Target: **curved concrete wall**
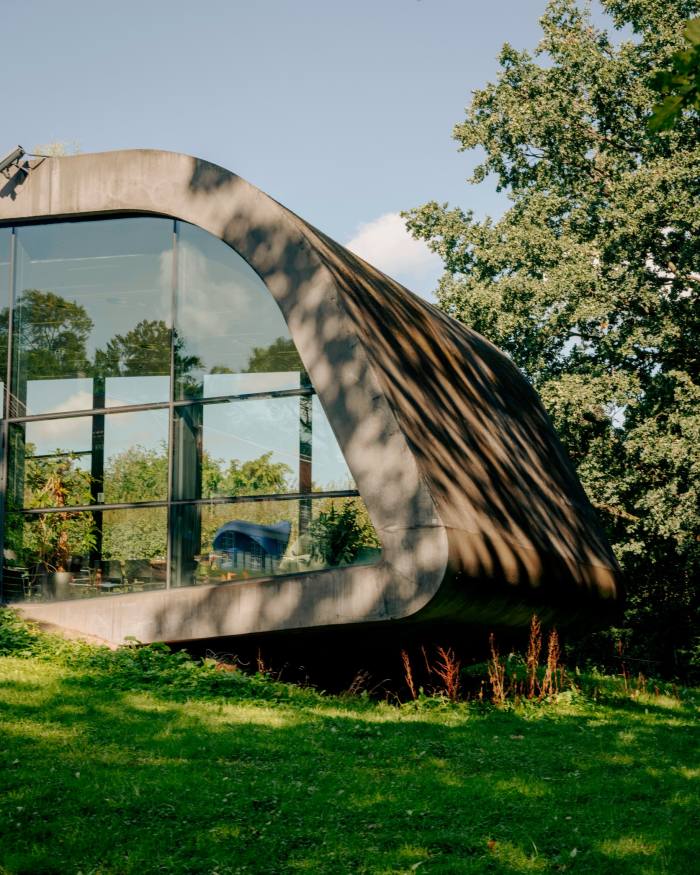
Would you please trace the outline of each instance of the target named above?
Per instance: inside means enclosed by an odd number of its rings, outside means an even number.
[[[117,642],[131,634],[143,641],[176,640],[351,623],[451,618],[526,623],[533,609],[566,618],[613,603],[619,594],[616,565],[588,502],[534,392],[508,359],[480,336],[449,319],[329,239],[239,177],[209,163],[178,154],[142,150],[67,157],[36,162],[26,178],[19,172],[0,190],[0,222],[127,213],[164,214],[202,227],[234,248],[262,278],[280,306],[383,544],[381,563],[292,577],[21,607],[30,616]]]

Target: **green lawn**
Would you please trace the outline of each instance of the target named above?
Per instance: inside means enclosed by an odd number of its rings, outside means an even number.
[[[623,696],[614,681],[600,681],[603,697],[566,692],[557,703],[499,711],[476,705],[428,701],[400,707],[358,699],[331,698],[257,677],[251,678],[152,650],[109,652],[70,644],[58,645],[20,638],[5,650],[25,653],[0,657],[0,873],[287,873],[447,873],[502,872],[689,873],[698,869],[698,730],[692,697]]]

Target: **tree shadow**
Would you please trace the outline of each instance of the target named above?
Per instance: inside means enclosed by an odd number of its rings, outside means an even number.
[[[584,709],[580,712],[486,712],[428,704],[412,710],[311,696],[307,704],[216,698],[206,702],[162,689],[120,689],[97,673],[47,672],[13,692],[10,684],[0,692],[2,703],[0,861],[10,873],[55,873],[75,870],[109,872],[411,872],[418,862],[425,872],[498,872],[561,871],[563,867],[614,873],[656,872],[654,860],[670,871],[692,870],[692,747],[687,716],[656,715],[639,724],[621,709]]]

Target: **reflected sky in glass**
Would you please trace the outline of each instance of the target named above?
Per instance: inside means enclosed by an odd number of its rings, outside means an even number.
[[[168,400],[169,344],[171,322],[173,221],[157,218],[131,218],[89,222],[59,223],[18,228],[15,290],[15,394],[31,413],[87,408],[85,395],[93,390],[85,381],[93,372],[137,378],[160,375],[158,399],[151,390],[148,400]],[[44,380],[66,380],[62,386],[37,386]],[[134,401],[139,401],[143,393],[134,381]],[[124,391],[122,403],[133,403]]]
[[[137,446],[150,451],[161,450],[167,441],[168,410],[141,411],[108,415],[104,417],[104,436],[105,458],[109,459]],[[92,417],[80,417],[64,419],[39,421],[31,421],[24,424],[26,431],[26,442],[34,445],[36,455],[46,455],[56,452],[77,452],[90,451],[92,435]]]
[[[104,480],[102,489],[105,501],[115,503],[167,499],[167,458],[168,410],[154,410],[104,416],[104,436],[96,436],[96,447],[102,447],[104,454]],[[45,457],[47,465],[61,454],[76,454],[70,463],[73,469],[90,472],[92,467],[93,435],[93,417],[76,417],[62,420],[34,421],[10,427],[19,435],[24,427],[25,457]],[[83,503],[67,496],[66,503]],[[14,473],[16,463],[11,460],[10,465]]]
[[[300,396],[268,399],[254,399],[202,405],[202,449],[226,471],[233,461],[240,463],[255,460],[268,453],[272,464],[282,463],[288,467],[286,491],[294,492],[299,490],[300,436]],[[312,398],[312,480],[314,490],[340,490],[356,488],[354,482],[333,432],[317,397]],[[199,496],[178,493],[178,497],[191,498]],[[204,497],[210,497],[205,488]]]
[[[19,227],[17,233],[15,366],[20,370],[14,382],[25,407],[18,405],[16,413],[36,414],[164,402],[169,399],[170,334],[173,272],[173,221],[161,218],[130,218]],[[178,236],[177,343],[178,396],[211,397],[299,389],[302,366],[277,303],[259,277],[240,256],[220,240],[194,226],[180,222]],[[299,488],[300,397],[208,404],[201,409],[203,450],[227,468],[232,462],[245,463],[271,452],[270,462],[288,465],[287,487],[293,492]],[[353,480],[317,396],[312,399],[312,482],[315,489],[354,489]],[[107,460],[137,446],[166,453],[167,427],[151,427],[148,414],[106,418],[105,452]],[[89,451],[92,419],[80,418],[29,424],[26,437],[42,456],[59,450]],[[9,294],[9,260],[10,229],[0,229],[0,296]],[[156,414],[165,423],[166,411]]]
[[[179,347],[178,381],[177,398],[264,391],[270,389],[291,389],[299,386],[299,360],[280,309],[264,283],[240,255],[208,232],[186,223],[181,223],[178,238],[178,287],[176,311],[176,329]]]

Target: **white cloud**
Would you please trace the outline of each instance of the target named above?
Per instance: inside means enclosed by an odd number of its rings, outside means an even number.
[[[408,231],[404,219],[397,213],[387,213],[369,222],[360,225],[352,239],[345,244],[347,248],[387,274],[397,279],[408,287],[426,296],[435,286],[442,269],[441,258],[430,250],[424,242],[413,238]]]

